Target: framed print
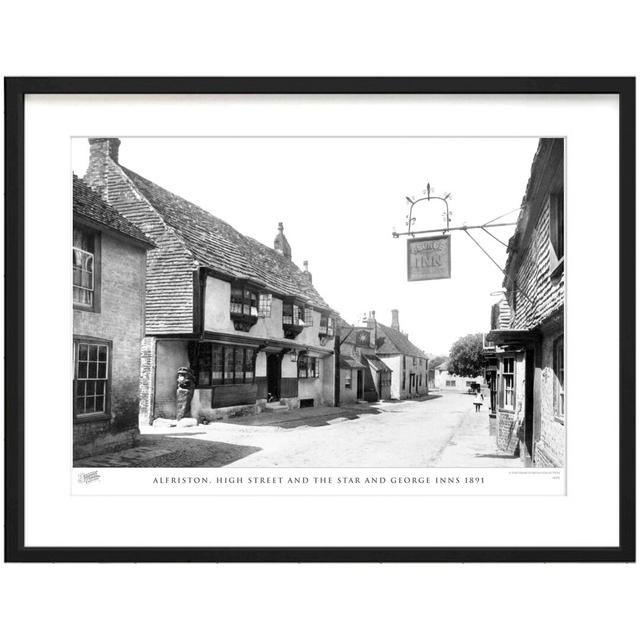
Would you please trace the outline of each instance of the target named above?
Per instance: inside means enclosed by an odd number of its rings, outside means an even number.
[[[635,82],[634,78],[7,78],[6,83],[6,559],[10,561],[232,561],[439,561],[635,561]],[[606,339],[605,349],[596,351],[595,334]]]

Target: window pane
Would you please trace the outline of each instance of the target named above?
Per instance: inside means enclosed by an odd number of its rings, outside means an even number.
[[[98,377],[97,373],[97,369],[98,365],[94,362],[90,362],[88,365],[88,373],[87,377],[90,379],[94,379]]]
[[[101,362],[106,362],[107,360],[107,347],[105,346],[99,346],[98,353],[98,360]]]
[[[222,345],[212,345],[212,384],[218,384],[222,381],[223,377],[224,359],[224,351]]]
[[[77,377],[79,379],[83,379],[87,378],[87,363],[85,362],[79,362],[78,364]]]
[[[104,396],[97,396],[95,402],[95,408],[96,412],[104,412]]]
[[[88,357],[88,345],[84,343],[80,343],[78,346],[78,358],[81,362],[82,360],[86,361]]]
[[[235,373],[235,382],[243,382],[244,354],[244,348],[236,348],[235,351],[234,369]]]
[[[260,294],[259,299],[259,314],[264,317],[271,317],[272,294]]]
[[[245,382],[253,382],[254,376],[254,368],[255,350],[247,348],[245,351],[244,370]]]
[[[233,348],[229,347],[225,347],[224,352],[224,380],[227,384],[233,382],[234,378],[234,352]]]

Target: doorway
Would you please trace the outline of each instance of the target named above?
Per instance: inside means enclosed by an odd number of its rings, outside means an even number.
[[[267,384],[268,400],[280,400],[281,376],[282,353],[267,354]]]
[[[359,400],[363,399],[364,387],[364,373],[362,369],[357,369],[357,390],[356,399]]]

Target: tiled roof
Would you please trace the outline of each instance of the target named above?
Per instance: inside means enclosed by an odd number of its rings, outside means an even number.
[[[377,324],[379,337],[384,337],[385,341],[377,350],[377,355],[386,355],[401,354],[414,357],[427,358],[426,354],[409,340],[407,336],[398,330],[388,327],[380,323]]]
[[[141,230],[126,219],[113,207],[107,203],[80,178],[73,174],[73,215],[84,217],[100,225],[108,227],[124,235],[152,246],[152,241]]]
[[[363,356],[377,371],[384,372],[391,372],[392,370],[390,367],[376,356],[365,354]]]
[[[240,233],[229,224],[182,198],[162,188],[132,171],[119,165],[123,172],[168,225],[174,230],[201,265],[223,272],[231,277],[249,279],[266,288],[285,296],[296,296],[319,308],[330,310],[329,306],[322,298],[302,271],[290,260],[272,249],[253,239]]]
[[[357,358],[350,356],[346,356],[340,355],[339,363],[340,369],[364,369],[365,367]]]
[[[449,360],[446,360],[443,362],[435,368],[436,370],[441,371],[448,371],[449,367]]]

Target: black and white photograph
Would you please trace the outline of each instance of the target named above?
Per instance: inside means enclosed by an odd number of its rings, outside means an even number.
[[[280,136],[247,137],[108,137],[97,135],[72,138],[70,180],[73,192],[73,466],[84,469],[111,467],[198,468],[226,467],[320,469],[325,468],[564,469],[566,460],[565,329],[565,212],[565,139],[561,137]]]

